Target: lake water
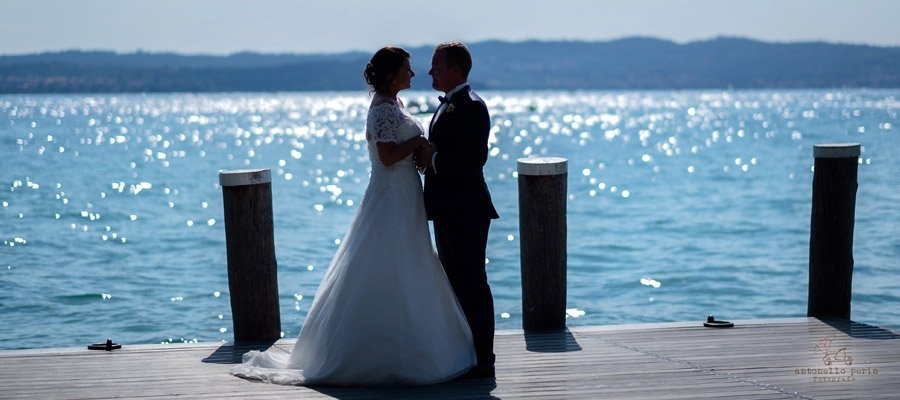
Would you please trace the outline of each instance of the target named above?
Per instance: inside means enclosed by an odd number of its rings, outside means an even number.
[[[726,320],[806,316],[813,154],[815,143],[862,143],[856,210],[852,319],[900,330],[900,223],[900,90],[775,90],[759,91],[483,92],[493,117],[490,158],[484,171],[501,217],[492,224],[487,254],[489,279],[495,293],[497,329],[521,329],[521,301],[516,160],[531,155],[568,158],[568,326],[704,320],[709,313]],[[283,336],[297,336],[319,281],[353,216],[368,179],[369,163],[365,149],[364,126],[369,97],[366,93],[324,93],[0,95],[0,349],[82,346],[108,339],[127,344],[232,340],[232,330],[219,169],[271,168]],[[436,103],[435,92],[405,92],[400,95],[427,122]]]

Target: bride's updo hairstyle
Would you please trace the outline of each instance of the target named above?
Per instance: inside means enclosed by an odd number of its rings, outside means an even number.
[[[410,57],[410,53],[401,48],[388,46],[378,50],[367,64],[364,71],[364,76],[367,82],[375,92],[384,92],[394,77],[399,71],[406,59]]]

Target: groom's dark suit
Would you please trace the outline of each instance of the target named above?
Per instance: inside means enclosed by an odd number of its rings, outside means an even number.
[[[466,86],[445,100],[444,109],[432,119],[429,140],[435,145],[437,152],[433,160],[433,167],[425,171],[424,198],[428,219],[433,221],[436,244],[439,257],[472,330],[479,366],[490,366],[494,364],[493,344],[494,328],[493,301],[485,269],[485,254],[490,220],[499,217],[492,203],[490,194],[484,179],[483,169],[488,157],[488,141],[491,123],[486,103]]]

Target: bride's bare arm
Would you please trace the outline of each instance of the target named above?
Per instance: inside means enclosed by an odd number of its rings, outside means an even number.
[[[401,143],[387,142],[377,142],[376,145],[379,157],[382,163],[386,166],[390,166],[395,163],[404,159],[410,154],[417,149],[427,146],[430,142],[422,135],[420,135]]]

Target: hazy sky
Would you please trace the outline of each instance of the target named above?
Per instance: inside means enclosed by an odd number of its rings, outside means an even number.
[[[649,36],[683,43],[723,36],[735,36],[774,42],[818,41],[900,47],[900,0],[524,0],[382,1],[364,0],[247,0],[0,0],[0,55],[23,54],[64,50],[108,50],[124,53],[136,51],[223,55],[241,51],[302,53],[339,52],[351,50],[373,51],[385,45],[414,46],[452,40],[471,42],[493,39],[516,41],[532,39],[549,40],[608,40],[631,36]]]

